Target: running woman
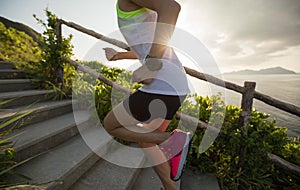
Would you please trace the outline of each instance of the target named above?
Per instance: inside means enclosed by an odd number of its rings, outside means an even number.
[[[137,142],[142,148],[157,147],[149,151],[145,151],[148,158],[154,162],[163,157],[164,161],[154,166],[153,169],[159,177],[165,189],[166,190],[176,190],[176,185],[174,181],[179,180],[182,174],[190,146],[191,134],[177,129],[170,133],[165,132],[173,117],[176,113],[189,91],[186,75],[183,67],[172,48],[167,45],[173,33],[181,7],[180,4],[173,0],[118,0],[117,5],[118,24],[121,32],[132,50],[125,52],[118,52],[111,48],[104,48],[106,56],[109,61],[115,61],[123,59],[140,59],[142,66],[133,72],[133,81],[138,82],[144,85],[114,108],[107,115],[104,120],[104,127],[110,135],[132,142]],[[136,125],[143,122],[143,128]]]

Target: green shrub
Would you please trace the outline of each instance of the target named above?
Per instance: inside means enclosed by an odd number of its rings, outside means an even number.
[[[89,97],[89,102],[96,107],[100,120],[102,121],[108,112],[112,109],[112,105],[115,105],[122,101],[127,95],[124,93],[117,90],[113,90],[111,86],[105,84],[97,79],[94,78],[88,74],[78,71],[74,82],[73,89],[74,94],[78,100],[84,100]],[[92,61],[88,62],[82,60],[80,63],[89,67],[101,74],[110,80],[114,81],[119,84],[129,89],[135,90],[141,85],[131,82],[131,73],[123,69],[115,68],[111,68],[104,65],[96,61]],[[86,96],[91,94],[95,97]]]
[[[66,38],[61,35],[61,43],[57,43],[60,36],[57,35],[56,30],[58,20],[57,16],[47,9],[44,11],[46,12],[47,20],[46,22],[40,19],[35,15],[32,16],[46,29],[43,33],[42,48],[42,59],[40,62],[38,69],[38,76],[44,81],[49,81],[54,84],[60,86],[58,85],[66,86],[66,90],[70,92],[72,83],[73,76],[75,69],[68,64],[68,60],[71,58],[72,54],[73,45],[71,43],[72,35],[70,35]],[[58,72],[61,72],[64,77],[64,81],[59,81],[58,76]]]
[[[5,187],[12,185],[10,179],[13,176],[21,177],[23,178],[30,179],[25,176],[21,174],[15,172],[14,168],[25,163],[26,162],[35,157],[33,157],[20,162],[19,163],[14,161],[14,159],[17,153],[13,147],[14,144],[11,140],[21,134],[17,134],[13,136],[11,134],[14,128],[15,127],[11,126],[14,122],[22,120],[22,118],[24,118],[30,114],[35,110],[33,109],[29,110],[24,113],[16,113],[8,118],[0,121],[0,188]],[[6,102],[0,102],[0,104],[4,104]]]
[[[41,59],[41,53],[42,53],[38,45],[33,39],[23,32],[21,32],[13,28],[6,28],[3,23],[0,22],[0,59],[7,61],[13,62],[16,66],[17,67],[24,70],[29,73],[33,73],[37,70],[37,65]]]
[[[40,43],[41,39],[41,34],[40,34],[36,31],[30,27],[22,23],[15,22],[4,17],[1,17],[0,15],[0,22],[1,22],[8,28],[13,28],[19,31],[21,31],[25,33],[32,38],[35,42]]]
[[[61,92],[60,96],[65,96],[71,93],[72,84],[75,73],[75,69],[66,62],[71,58],[73,46],[71,43],[72,35],[70,35],[66,38],[62,36],[61,43],[57,43],[58,37],[56,33],[56,26],[58,17],[47,9],[46,10],[47,22],[40,19],[35,15],[32,16],[45,28],[40,45],[25,33],[12,28],[7,29],[2,22],[0,25],[0,59],[14,63],[16,67],[24,71],[33,77],[42,81],[46,81],[46,83],[38,84],[42,88],[53,89],[57,89]],[[64,81],[58,81],[57,71],[61,71],[64,76]]]
[[[199,152],[199,148],[204,132],[199,130],[196,133],[193,139],[193,144],[189,159],[189,165],[196,166],[201,172],[214,172],[217,176],[222,189],[258,189],[282,189],[283,187],[293,189],[299,189],[299,179],[291,175],[274,166],[267,156],[268,152],[273,153],[282,157],[291,162],[299,164],[300,156],[299,140],[287,137],[286,132],[286,128],[277,127],[275,119],[270,122],[268,114],[263,113],[253,110],[250,124],[248,128],[244,127],[239,128],[238,121],[241,109],[236,106],[230,105],[226,107],[226,114],[222,129],[219,135],[213,144],[208,150],[201,154]],[[202,120],[206,121],[210,115],[203,115]],[[239,155],[241,145],[244,149],[242,156]],[[205,98],[208,101],[216,98],[215,97]],[[204,103],[205,107],[209,108],[209,104]]]

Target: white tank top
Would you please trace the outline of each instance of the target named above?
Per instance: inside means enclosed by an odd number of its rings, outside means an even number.
[[[157,13],[154,11],[148,9],[144,9],[144,11],[136,16],[128,18],[120,17],[118,13],[118,24],[121,32],[128,44],[135,53],[139,59],[143,65],[145,57],[149,54],[152,44],[154,37],[155,30],[157,18]],[[186,74],[182,65],[175,53],[173,48],[169,47],[165,52],[162,58],[163,66],[158,72],[155,78],[151,84],[147,85],[143,85],[139,90],[145,92],[150,93],[170,95],[185,95],[190,92],[187,81]],[[120,11],[118,8],[117,6],[118,11]]]

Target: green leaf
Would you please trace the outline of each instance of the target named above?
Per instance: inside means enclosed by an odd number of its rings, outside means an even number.
[[[18,114],[18,113],[15,114],[11,117],[13,118],[10,118],[0,123],[0,129],[1,129],[21,119],[22,118],[23,118],[29,115],[36,110],[34,109],[30,109],[32,110],[27,110],[26,112],[19,115]]]

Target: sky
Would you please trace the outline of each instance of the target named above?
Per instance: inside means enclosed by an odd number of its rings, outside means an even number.
[[[177,27],[188,32],[202,42],[209,51],[216,61],[221,72],[226,72],[247,69],[251,69],[255,70],[272,67],[280,66],[300,73],[300,0],[178,0],[182,7],[177,24]],[[11,20],[23,23],[40,32],[44,30],[31,15],[36,14],[39,18],[46,19],[45,12],[46,7],[60,18],[69,21],[75,22],[85,27],[93,30],[101,34],[108,35],[118,30],[116,17],[115,6],[116,0],[16,0],[0,0],[0,15]],[[67,27],[63,27],[63,35],[73,34],[74,57],[81,60],[85,58],[89,51],[98,43],[97,39],[78,32]]]

